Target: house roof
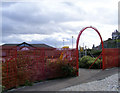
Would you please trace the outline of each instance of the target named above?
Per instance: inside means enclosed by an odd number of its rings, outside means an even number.
[[[19,44],[4,44],[1,46],[17,46]]]
[[[23,44],[24,44],[28,45],[32,47],[43,48],[55,48],[46,44],[29,44],[25,42],[24,42],[20,44],[5,44],[1,46],[6,47],[12,47],[19,46]]]

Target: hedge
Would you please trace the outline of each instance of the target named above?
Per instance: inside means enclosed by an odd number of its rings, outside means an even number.
[[[95,60],[97,57],[93,58],[89,56],[83,56],[79,61],[79,67],[82,68],[89,68]],[[102,65],[102,59],[101,62],[99,58],[93,65],[91,68],[92,69],[100,69]]]
[[[41,59],[38,59],[34,57],[34,62],[32,57],[24,57],[24,55],[19,56],[18,58],[10,60],[9,62],[7,61],[3,62],[2,65],[2,85],[6,88],[4,88],[5,90],[13,88],[20,86],[29,85],[31,86],[33,82],[35,82],[43,80],[51,79],[56,78],[67,77],[76,76],[76,60],[68,61],[70,60],[62,60],[58,59],[54,62],[51,61],[54,59],[48,60],[46,59],[45,61]]]

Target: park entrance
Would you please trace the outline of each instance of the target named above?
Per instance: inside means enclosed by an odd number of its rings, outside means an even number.
[[[86,27],[81,30],[77,38],[76,45],[76,68],[79,69],[79,65],[78,58],[79,60],[78,46],[80,38],[81,34],[82,36],[83,31],[89,28],[90,28],[96,31],[100,38],[102,47],[102,52],[101,53],[96,59],[93,63],[89,68],[89,70],[92,66],[97,60],[98,59],[101,57],[102,57],[102,68],[103,70],[107,68],[116,67],[120,66],[119,65],[120,53],[119,54],[120,49],[118,48],[111,49],[105,48],[104,47],[103,41],[101,36],[98,30],[95,28],[91,26],[90,27]],[[78,73],[77,71],[77,75],[78,77]]]
[[[96,31],[98,34],[100,38],[102,46],[102,54],[101,52],[100,56],[98,56],[94,63],[90,66],[92,66],[101,55],[103,59],[102,65],[103,63],[102,68],[103,70],[104,68],[104,47],[102,38],[98,30],[95,28],[91,26],[90,27],[86,27],[81,30],[77,38],[76,45],[76,63],[77,61],[76,65],[77,63],[76,68],[78,69],[79,68],[78,64],[79,64],[78,60],[79,56],[78,50],[78,46],[80,38],[81,34],[82,36],[83,31],[89,28],[90,28]],[[78,71],[77,74],[78,76]]]

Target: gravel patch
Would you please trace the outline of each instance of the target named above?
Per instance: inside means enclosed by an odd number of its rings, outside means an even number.
[[[118,73],[111,76],[107,77],[104,79],[98,81],[94,81],[90,82],[77,85],[66,88],[65,88],[59,91],[118,91],[120,88],[120,86],[118,86],[118,74]]]

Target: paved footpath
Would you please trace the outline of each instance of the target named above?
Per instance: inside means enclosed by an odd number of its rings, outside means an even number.
[[[13,91],[58,91],[65,88],[76,85],[89,82],[92,81],[104,79],[104,78],[112,75],[118,73],[118,68],[110,68],[112,69],[101,70],[85,69],[79,69],[79,75],[78,77],[74,77],[70,78],[60,79],[50,80],[34,84],[33,86],[28,86],[16,89],[10,90]]]

